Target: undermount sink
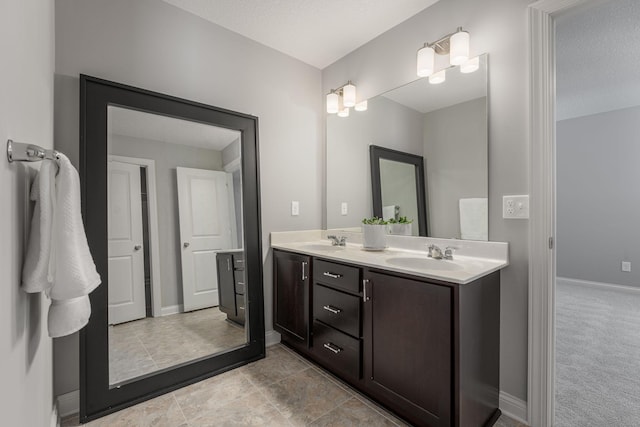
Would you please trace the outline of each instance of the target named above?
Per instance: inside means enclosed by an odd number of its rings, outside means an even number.
[[[342,250],[346,247],[342,246],[334,246],[330,244],[313,243],[311,244],[304,244],[299,247],[304,250],[319,251],[327,251],[329,252]]]
[[[387,263],[393,265],[401,267],[416,269],[441,270],[442,271],[456,271],[463,270],[464,266],[453,261],[447,260],[438,260],[431,258],[423,257],[425,258],[417,257],[395,257],[387,260]]]

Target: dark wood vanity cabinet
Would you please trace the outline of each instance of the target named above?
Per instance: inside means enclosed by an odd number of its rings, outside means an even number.
[[[309,307],[311,291],[310,286],[310,257],[283,251],[274,250],[273,255],[274,309],[274,329],[279,332],[288,343],[297,348],[306,348],[310,346],[310,311]]]
[[[282,335],[282,340],[414,425],[434,427],[474,427],[493,425],[498,418],[500,286],[499,272],[494,272],[469,284],[461,285],[376,269],[356,266],[274,250],[274,285],[276,296],[296,283],[310,293],[288,298],[277,297],[274,316],[276,324],[282,323],[281,317],[297,315],[303,325],[311,308],[309,329],[303,329],[308,338],[305,348],[296,344],[297,336],[288,332]],[[302,286],[300,263],[303,259],[312,264],[312,287]],[[294,307],[295,301],[299,301],[300,307]]]
[[[239,324],[244,325],[245,321],[245,311],[246,305],[245,301],[246,287],[244,269],[244,256],[243,252],[218,252],[216,256],[218,283],[219,309],[223,312],[227,314],[227,319]]]

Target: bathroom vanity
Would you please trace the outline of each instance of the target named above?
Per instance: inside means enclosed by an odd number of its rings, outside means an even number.
[[[423,426],[492,426],[500,414],[498,407],[499,381],[500,269],[507,265],[505,243],[503,259],[457,256],[453,261],[428,259],[426,251],[406,250],[393,248],[379,253],[363,251],[360,245],[350,244],[343,248],[332,246],[327,241],[277,243],[277,238],[271,243],[274,250],[274,328],[281,333],[283,342],[357,388],[414,425]]]

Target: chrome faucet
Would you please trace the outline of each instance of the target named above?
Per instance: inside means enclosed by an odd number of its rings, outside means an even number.
[[[436,244],[432,244],[428,246],[428,257],[439,260],[441,259],[452,260],[454,251],[456,248],[450,246],[445,248],[444,253]]]
[[[338,237],[334,235],[328,235],[327,237],[331,242],[332,246],[346,246],[346,242],[347,238],[346,236],[342,236]]]

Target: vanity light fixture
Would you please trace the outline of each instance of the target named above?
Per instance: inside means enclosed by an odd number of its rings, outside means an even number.
[[[447,35],[432,43],[425,43],[423,47],[418,50],[417,55],[417,76],[422,77],[431,76],[435,70],[435,54],[444,55],[450,55],[449,61],[451,65],[460,65],[466,63],[469,58],[469,42],[470,38],[469,33],[463,30],[461,26],[456,31]]]
[[[428,77],[429,84],[438,84],[443,83],[446,79],[446,70],[442,70],[432,74]]]
[[[477,56],[473,58],[471,58],[460,66],[460,72],[463,73],[471,73],[477,71],[479,68],[479,57]]]
[[[349,108],[354,106],[356,111],[366,111],[367,107],[367,100],[357,103],[356,92],[356,87],[350,80],[347,83],[336,89],[332,89],[326,96],[326,111],[330,114],[337,114],[341,117],[349,117]]]

